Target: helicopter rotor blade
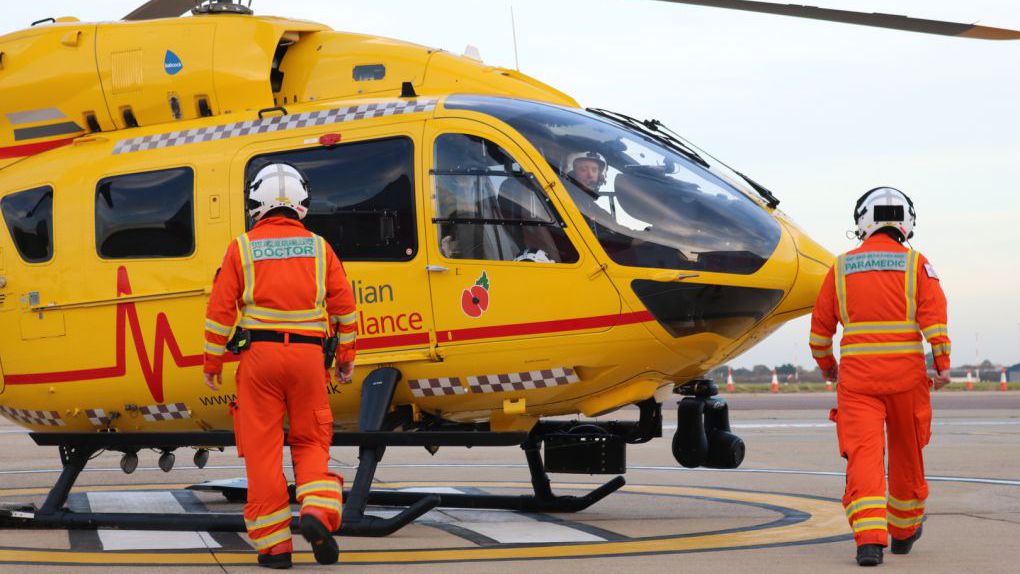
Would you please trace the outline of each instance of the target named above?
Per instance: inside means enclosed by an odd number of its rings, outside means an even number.
[[[1020,31],[1008,29],[917,18],[891,14],[858,12],[799,5],[745,0],[659,0],[674,3],[713,7],[796,17],[890,29],[949,36],[993,40],[1020,40]]]
[[[145,20],[161,18],[171,18],[181,16],[200,2],[193,0],[150,0],[124,17],[123,20]]]

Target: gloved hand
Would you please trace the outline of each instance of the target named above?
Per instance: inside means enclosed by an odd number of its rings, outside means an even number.
[[[838,374],[839,368],[837,362],[831,369],[827,369],[823,371],[823,376],[826,381],[838,382]]]
[[[949,372],[941,373],[936,371],[935,376],[933,380],[935,390],[938,390],[948,385],[951,381],[950,377]]]

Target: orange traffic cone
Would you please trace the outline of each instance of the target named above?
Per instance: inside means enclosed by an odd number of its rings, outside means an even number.
[[[971,371],[968,371],[967,374],[965,390],[970,391],[974,390],[974,383]]]
[[[1000,380],[1000,391],[1007,391],[1008,389],[1006,370],[1004,366],[1001,371]]]
[[[772,372],[771,389],[771,393],[779,393],[779,385],[776,371],[774,368]]]
[[[731,393],[734,392],[735,388],[732,370],[731,367],[728,372],[727,383],[726,388],[727,392]]]
[[[831,392],[833,390],[832,381],[826,380],[826,388],[825,386],[826,391],[830,391]]]

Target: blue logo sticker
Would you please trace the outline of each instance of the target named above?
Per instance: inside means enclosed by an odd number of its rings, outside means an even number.
[[[174,52],[167,50],[164,61],[164,68],[167,74],[174,75],[180,72],[183,68],[183,64],[178,56]]]

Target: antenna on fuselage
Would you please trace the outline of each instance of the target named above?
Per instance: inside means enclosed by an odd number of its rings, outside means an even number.
[[[510,8],[512,31],[514,51],[515,61],[515,69],[519,72],[520,70],[518,54],[518,48],[516,30],[515,18],[513,6],[512,1],[510,4]]]

